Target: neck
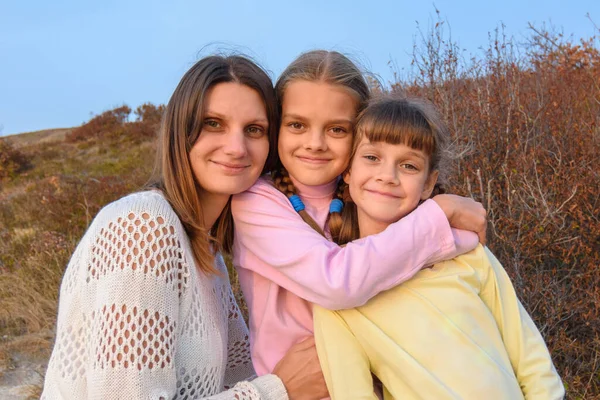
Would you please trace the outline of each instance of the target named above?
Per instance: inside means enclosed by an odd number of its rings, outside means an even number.
[[[358,218],[359,230],[360,238],[380,233],[386,229],[390,225],[387,223],[373,220],[363,215],[359,210],[358,214]]]
[[[204,226],[208,231],[213,226],[217,219],[221,214],[231,196],[230,195],[216,194],[206,192],[202,191],[200,195],[200,202],[202,209],[202,213]]]
[[[322,185],[314,186],[305,185],[301,183],[292,176],[290,174],[290,178],[295,187],[300,195],[307,198],[325,198],[323,197],[331,198],[335,192],[338,180],[336,179],[331,182]]]

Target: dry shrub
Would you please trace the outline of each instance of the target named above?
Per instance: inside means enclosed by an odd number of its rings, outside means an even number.
[[[156,125],[160,124],[165,108],[165,106],[163,105],[156,106],[151,103],[144,103],[136,108],[134,112],[136,116],[136,121],[143,122],[149,124]]]
[[[126,105],[121,106],[104,112],[94,117],[79,127],[72,130],[64,139],[68,142],[86,142],[91,140],[93,142],[103,142],[107,140],[111,142],[121,143],[124,140],[128,140],[138,143],[144,140],[150,139],[156,137],[164,109],[163,105],[156,106],[151,103],[145,103],[135,109],[136,121],[132,122],[128,122],[128,118],[132,110]]]
[[[0,139],[0,182],[13,178],[19,173],[27,169],[31,166],[31,160],[23,153],[19,149],[15,148],[11,142],[7,139]]]
[[[567,387],[570,398],[600,398],[600,195],[600,175],[597,168],[600,151],[600,54],[595,37],[576,44],[559,35],[532,26],[528,44],[518,46],[499,29],[490,36],[490,44],[482,57],[461,58],[458,49],[444,29],[444,21],[440,22],[415,45],[413,74],[409,79],[397,82],[392,89],[429,98],[439,107],[453,130],[456,142],[468,152],[455,164],[453,192],[475,197],[487,207],[491,227],[489,245],[503,263],[514,282],[516,290],[546,339],[556,365]]]
[[[118,135],[127,121],[128,117],[132,110],[126,105],[124,105],[113,109],[106,111],[101,114],[94,117],[79,127],[74,129],[66,135],[65,140],[68,142],[72,142],[83,141],[91,139],[100,139],[105,138],[110,135],[113,136]]]

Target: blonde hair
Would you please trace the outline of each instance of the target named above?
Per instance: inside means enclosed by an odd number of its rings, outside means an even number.
[[[336,51],[314,50],[302,54],[291,63],[282,73],[275,86],[280,114],[286,88],[291,82],[301,80],[313,82],[320,82],[344,87],[357,101],[357,114],[365,107],[370,95],[369,87],[360,69],[346,56]],[[288,172],[280,162],[278,167],[272,172],[273,184],[289,198],[298,193],[291,180]],[[342,222],[341,214],[337,212],[330,212],[328,219],[328,224],[333,240],[337,241]],[[299,213],[303,220],[324,237],[324,233],[321,228],[306,211],[302,209]],[[342,200],[343,188],[341,179],[334,197]]]
[[[209,90],[217,84],[225,82],[235,82],[249,87],[256,91],[263,100],[269,123],[270,152],[263,173],[271,170],[277,158],[276,152],[279,117],[274,89],[271,80],[264,70],[245,57],[236,55],[227,57],[219,56],[204,57],[188,70],[179,83],[165,109],[159,133],[159,144],[157,162],[157,177],[151,187],[160,189],[180,219],[189,237],[197,267],[206,273],[215,273],[213,249],[226,252],[231,252],[233,240],[233,223],[229,201],[212,227],[204,227],[200,197],[200,186],[195,178],[189,159],[189,152],[198,138],[203,126],[206,97]]]
[[[433,105],[424,99],[401,97],[397,95],[382,95],[370,103],[360,114],[357,119],[355,139],[351,158],[353,158],[358,145],[365,137],[371,142],[382,142],[390,144],[403,144],[412,148],[423,151],[429,158],[429,172],[438,171],[439,176],[432,193],[431,197],[445,192],[447,164],[450,159],[450,134],[446,125]],[[339,237],[338,244],[342,245],[359,238],[359,230],[356,205],[352,201],[346,184],[345,191],[345,204],[342,214],[342,224]]]

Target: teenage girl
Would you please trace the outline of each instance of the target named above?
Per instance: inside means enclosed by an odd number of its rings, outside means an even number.
[[[239,273],[240,283],[250,311],[250,339],[254,366],[259,375],[271,372],[279,360],[292,345],[313,333],[312,302],[333,310],[356,307],[365,304],[370,298],[407,280],[423,267],[474,249],[478,241],[477,235],[471,232],[452,230],[451,226],[480,232],[483,240],[485,229],[485,211],[479,203],[458,196],[442,195],[426,201],[411,215],[377,235],[355,241],[342,248],[329,239],[338,239],[343,203],[339,177],[350,162],[355,118],[369,99],[369,89],[360,71],[349,59],[337,52],[313,51],[300,56],[283,72],[275,87],[282,113],[278,148],[281,165],[271,176],[262,178],[249,190],[232,198],[232,212],[235,222],[234,263]]]
[[[540,333],[519,301],[509,278],[499,262],[487,248],[479,245],[475,250],[421,271],[401,285],[378,295],[360,308],[333,312],[314,305],[315,337],[329,392],[333,399],[375,399],[371,371],[383,382],[385,398],[420,399],[563,399],[564,389]],[[379,233],[398,220],[409,218],[420,202],[429,199],[443,171],[449,132],[430,105],[421,101],[387,96],[372,103],[359,116],[356,127],[357,133],[351,165],[343,180],[349,185],[349,195],[344,208],[340,243]]]

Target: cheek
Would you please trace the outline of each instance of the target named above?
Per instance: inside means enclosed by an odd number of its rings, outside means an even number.
[[[268,156],[269,150],[269,142],[266,137],[263,139],[254,141],[249,144],[249,148],[253,155],[254,161],[264,164]]]
[[[349,187],[349,191],[352,198],[359,200],[362,187],[368,179],[359,169],[355,171],[355,167],[353,164],[352,169],[352,173],[348,181]]]
[[[343,145],[341,147],[341,152],[343,152],[346,158],[349,161],[352,148],[352,145],[353,141],[351,136],[350,136],[343,141]]]
[[[199,146],[195,145],[194,145],[188,154],[188,160],[192,168],[195,168],[201,155],[201,151]]]
[[[352,138],[349,138],[349,140],[338,140],[335,144],[334,142],[335,147],[331,146],[331,148],[334,148],[340,162],[343,163],[345,170],[350,164],[350,158],[352,147]]]
[[[290,146],[291,138],[289,134],[282,128],[280,131],[278,141],[278,150],[279,154],[285,156],[287,150]]]
[[[358,205],[362,204],[361,203],[360,192],[357,184],[355,184],[355,181],[351,180],[349,186],[349,190],[350,196],[354,202]]]

